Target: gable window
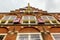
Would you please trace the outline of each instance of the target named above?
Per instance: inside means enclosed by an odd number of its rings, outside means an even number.
[[[4,16],[0,21],[1,25],[3,22],[4,24],[13,23],[13,20],[16,19],[17,16]]]
[[[5,16],[1,19],[1,23],[5,23],[9,18],[9,16]]]
[[[50,24],[50,22],[48,18],[46,17],[48,16],[41,16],[41,18],[45,23],[46,24]]]
[[[54,20],[56,19],[52,16],[47,16],[49,20]]]
[[[59,24],[59,22],[52,16],[48,16],[48,18],[51,22],[51,24]]]
[[[46,17],[50,20],[51,24],[57,24],[57,23],[56,19],[52,16],[48,16]]]
[[[23,16],[22,18],[22,22],[20,23],[25,24],[37,24],[37,20],[35,16]]]
[[[51,35],[53,39],[54,40],[60,40],[60,33],[51,33]]]
[[[8,19],[8,23],[13,23],[13,20],[17,19],[16,18],[16,16],[10,16],[9,21]]]
[[[16,40],[43,40],[41,34],[42,33],[18,33],[17,38]]]
[[[55,24],[59,24],[59,22],[52,16],[41,16],[41,17],[46,23]]]

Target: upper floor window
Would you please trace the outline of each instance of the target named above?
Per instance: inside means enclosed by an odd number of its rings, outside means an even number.
[[[54,20],[56,19],[52,16],[41,16],[42,19],[47,20]]]
[[[47,23],[55,24],[59,24],[59,22],[52,16],[41,16],[41,20],[42,19]]]
[[[35,16],[23,16],[22,19],[22,24],[37,24],[37,20]]]
[[[41,16],[41,19],[46,20],[48,20],[47,16]]]
[[[9,23],[13,23],[13,20],[17,18],[17,16],[4,16],[0,21],[0,23],[8,24]]]
[[[49,20],[54,20],[56,19],[52,16],[47,16]]]

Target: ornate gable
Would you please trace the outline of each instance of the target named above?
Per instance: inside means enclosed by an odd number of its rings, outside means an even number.
[[[30,13],[28,14],[33,13],[47,13],[47,11],[44,11],[34,7],[30,6],[29,2],[28,4],[29,5],[23,8],[21,8],[14,10],[10,11],[13,13]]]

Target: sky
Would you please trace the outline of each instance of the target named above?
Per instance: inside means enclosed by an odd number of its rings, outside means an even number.
[[[27,5],[29,2],[31,6],[37,8],[48,11],[49,12],[60,12],[60,0],[0,0],[0,12],[10,12],[8,11],[17,9],[21,8],[25,8],[23,7],[27,6]]]

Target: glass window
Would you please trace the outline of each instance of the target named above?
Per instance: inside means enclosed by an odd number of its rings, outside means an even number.
[[[26,23],[30,24],[29,23],[29,19],[28,16],[23,16],[22,18],[23,24]]]
[[[47,16],[49,20],[54,20],[56,19],[52,16]]]
[[[47,16],[41,16],[41,19],[46,20],[48,20]]]
[[[55,20],[50,21],[54,24],[57,24],[57,21]]]
[[[40,38],[39,34],[31,34],[31,40],[40,40]]]
[[[10,17],[11,16],[5,16],[1,19],[1,23],[5,23]]]
[[[53,33],[52,36],[54,40],[60,40],[60,33],[55,33],[57,34]]]
[[[3,39],[5,35],[0,35],[0,40],[4,40]]]
[[[36,23],[36,19],[37,20],[35,16],[30,16],[30,23]]]
[[[27,16],[22,17],[23,20],[29,20],[29,17]]]
[[[8,20],[10,16],[6,16],[2,19],[4,20]]]
[[[38,34],[39,33],[34,34],[36,33],[25,33],[27,34],[21,33],[23,34],[18,34],[17,39],[18,40],[43,40],[42,37],[40,33]]]
[[[30,20],[37,20],[35,18],[37,17],[33,16],[30,16]]]
[[[10,16],[12,17],[8,20],[12,20],[16,19],[16,16]]]
[[[27,34],[23,34],[21,35],[20,35],[19,39],[22,40],[28,40],[28,35]]]
[[[5,40],[5,38],[7,34],[0,34],[0,40]]]
[[[37,20],[35,16],[23,16],[22,19],[23,24],[36,24],[37,22]]]

